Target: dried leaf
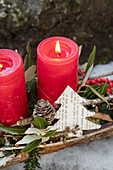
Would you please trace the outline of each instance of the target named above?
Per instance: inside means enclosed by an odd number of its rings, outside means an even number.
[[[29,67],[25,72],[25,81],[26,83],[29,82],[34,78],[35,78],[36,73],[35,75],[36,69],[36,65],[33,65]]]
[[[113,122],[113,121],[109,115],[107,114],[101,113],[97,113],[94,115],[90,117],[95,118],[96,118],[108,121]]]

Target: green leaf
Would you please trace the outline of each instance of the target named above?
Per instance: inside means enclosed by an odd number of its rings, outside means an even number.
[[[35,75],[36,69],[36,65],[33,65],[29,67],[25,72],[25,81],[26,83],[31,81],[31,80],[35,78],[36,74]]]
[[[33,79],[29,82],[26,83],[26,87],[28,93],[29,91],[31,94],[35,93],[36,95],[37,89],[37,81],[35,77],[34,79]]]
[[[90,68],[88,70],[86,74],[84,79],[83,80],[83,84],[82,84],[84,87],[91,73],[93,68],[93,63]]]
[[[11,127],[0,125],[0,130],[14,135],[20,135],[24,134],[24,133],[27,129],[28,128],[16,126],[15,127]]]
[[[92,87],[89,85],[87,85],[96,95],[108,104],[108,101],[101,95]]]
[[[80,45],[79,48],[79,59],[81,54],[82,49],[82,45]]]
[[[49,137],[42,137],[42,142],[40,143],[43,143],[49,140]]]
[[[108,114],[113,120],[113,110],[109,110],[109,108],[108,108],[106,103],[101,103],[99,106],[99,113],[103,113]]]
[[[20,144],[18,145],[23,144],[27,144],[35,140],[40,139],[41,139],[41,136],[35,135],[28,135],[24,136],[21,140],[16,143],[16,144]]]
[[[31,55],[31,51],[29,41],[28,44],[26,48],[27,48],[28,55],[27,53],[24,60],[24,71],[26,71],[29,67],[33,65],[33,61]]]
[[[92,92],[91,88],[85,95],[86,98],[91,99],[89,98],[93,95],[95,95],[94,98],[96,95]]]
[[[53,136],[56,130],[51,130],[47,132],[44,136],[45,137],[49,137]]]
[[[79,58],[80,60],[80,57],[82,49],[82,45],[80,45],[79,48]],[[78,69],[80,66],[79,61],[78,59]]]
[[[86,69],[88,62],[85,63],[81,65],[80,64],[80,68],[83,72],[83,70],[87,70]]]
[[[93,87],[100,95],[101,88],[102,90],[103,85],[97,85],[99,86],[95,88]],[[92,95],[90,95],[89,99],[93,99],[98,97],[92,90]],[[90,90],[91,90],[91,89],[90,88]]]
[[[47,122],[44,118],[40,117],[34,117],[33,123],[35,127],[40,128],[38,129],[43,129],[47,128]]]
[[[29,55],[31,56],[31,49],[29,41],[26,48]]]
[[[79,80],[83,79],[83,77],[79,75],[78,74],[78,79],[81,79]]]
[[[96,51],[96,47],[95,45],[90,55],[86,69],[86,74],[87,72],[92,65],[93,65],[95,57]]]
[[[107,88],[108,88],[107,82],[103,85],[105,86],[102,86],[100,94],[105,96],[106,92],[107,92]]]
[[[28,56],[30,55],[26,54],[24,61],[24,71],[26,71],[33,63],[33,62],[31,58],[31,57]]]
[[[44,135],[46,134],[46,131],[43,129],[33,128],[32,127],[28,128],[25,132],[25,134],[31,134]]]
[[[43,139],[38,139],[36,140],[35,140],[26,145],[26,146],[22,151],[22,152],[27,153],[31,151],[37,147],[38,146],[39,146],[42,140]]]
[[[37,94],[36,96],[37,92],[37,81],[35,77],[34,79],[29,82],[26,83],[27,94],[28,100],[29,112],[29,116],[31,116],[33,112],[34,106],[36,104],[37,100]]]
[[[104,84],[106,85],[91,85],[92,88],[96,90],[94,91],[96,91],[101,95],[105,95],[107,90],[107,83]],[[88,85],[87,87],[82,95],[82,97],[85,97],[89,99],[93,99],[98,97],[91,89]]]

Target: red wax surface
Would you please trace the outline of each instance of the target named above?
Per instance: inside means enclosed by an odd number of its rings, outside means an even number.
[[[77,87],[77,81],[78,55],[79,49],[77,44],[73,41],[67,38],[61,37],[52,37],[47,39],[46,39],[40,43],[37,49],[37,61],[38,67],[37,65],[38,79],[38,99],[43,99],[48,100],[52,103],[54,103],[62,93],[68,85],[75,91],[76,91]],[[61,53],[59,54],[55,52],[55,45],[57,40],[59,40],[61,49]]]
[[[17,52],[10,50],[4,49],[0,49],[0,64],[4,65],[2,69],[0,69],[0,123],[4,124],[5,125],[11,125],[17,122],[20,118],[21,117],[27,118],[28,116],[28,108],[27,97],[25,81],[23,63],[22,58]]]
[[[11,62],[6,60],[1,60],[0,58],[0,63],[3,67],[4,68],[0,68],[0,74],[4,73],[9,70],[12,66],[12,63]]]

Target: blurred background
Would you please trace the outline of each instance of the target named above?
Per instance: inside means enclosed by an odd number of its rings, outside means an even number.
[[[82,0],[0,0],[0,48],[9,48],[14,50],[18,49],[20,54],[24,57],[26,53],[26,46],[29,41],[30,43],[34,60],[36,59],[36,53],[37,45],[44,39],[48,37],[55,36],[63,36],[71,39],[75,41],[79,45],[83,45],[83,48],[81,56],[80,62],[83,63],[89,58],[89,55],[95,44],[97,48],[96,58],[95,63],[106,63],[109,61],[113,60],[113,0],[86,0],[88,1]]]

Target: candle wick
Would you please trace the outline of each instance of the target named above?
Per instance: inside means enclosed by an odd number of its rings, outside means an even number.
[[[59,53],[59,56],[61,56],[61,53]]]

